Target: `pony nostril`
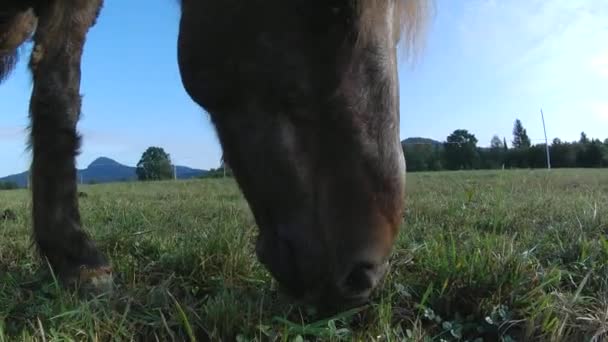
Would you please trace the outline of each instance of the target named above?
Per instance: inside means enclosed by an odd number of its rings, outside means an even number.
[[[374,274],[375,266],[372,264],[363,262],[365,263],[360,263],[355,266],[345,279],[343,285],[343,290],[347,291],[347,293],[354,295],[362,294],[370,290],[374,287]]]

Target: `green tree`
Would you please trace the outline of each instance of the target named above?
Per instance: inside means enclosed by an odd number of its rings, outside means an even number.
[[[203,179],[208,178],[214,178],[233,177],[232,169],[230,167],[228,163],[224,160],[223,154],[220,160],[220,166],[217,168],[212,168],[198,177]]]
[[[553,167],[577,167],[577,152],[576,147],[579,145],[566,142],[562,142],[559,138],[555,138],[552,143],[550,149],[551,163]]]
[[[580,139],[579,138],[579,143],[585,145],[590,143],[590,142],[585,132],[581,132]]]
[[[546,151],[546,144],[543,143],[541,144],[534,145],[524,151],[526,156],[526,163],[527,167],[534,168],[544,168],[547,166]]]
[[[480,161],[479,165],[481,168],[492,169],[501,168],[504,162],[506,151],[504,147],[503,139],[501,139],[496,135],[494,135],[491,140],[489,149],[483,148],[478,149],[478,152]]]
[[[463,129],[458,129],[448,136],[444,146],[446,166],[449,169],[473,169],[476,165],[479,159],[476,145],[478,141],[474,135]]]
[[[441,169],[440,152],[440,145],[421,143],[406,143],[402,142],[402,147],[406,161],[408,172],[421,171],[433,171]]]
[[[223,176],[232,177],[233,175],[232,170],[230,166],[227,161],[226,162],[223,153],[220,160],[220,165],[219,169],[223,170],[222,171]]]
[[[499,149],[503,147],[503,141],[496,135],[494,135],[491,140],[490,145],[491,148],[494,149]]]
[[[19,187],[17,183],[11,181],[8,181],[4,182],[0,182],[0,190],[9,190],[18,189]]]
[[[531,142],[527,134],[527,132],[520,120],[516,119],[513,130],[513,139],[512,144],[513,148],[528,148],[531,146]]]
[[[602,144],[600,140],[594,139],[590,141],[584,136],[587,142],[585,145],[582,141],[584,141],[583,136],[584,132],[581,136],[581,142],[580,143],[581,147],[578,152],[577,158],[577,162],[578,166],[587,167],[601,167],[603,163],[604,157],[604,153]]]
[[[169,154],[167,154],[161,147],[149,147],[143,154],[137,165],[136,173],[139,180],[158,180],[169,179],[173,177],[173,170]]]
[[[507,142],[505,137],[503,137],[503,148],[505,151],[509,149],[508,148]]]

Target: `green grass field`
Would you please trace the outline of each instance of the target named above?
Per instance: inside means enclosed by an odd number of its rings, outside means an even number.
[[[0,192],[0,210],[11,209],[17,214],[15,219],[0,220],[0,341],[126,340],[165,341],[175,340],[302,341],[306,340],[425,341],[569,340],[578,341],[607,338],[608,323],[608,170],[453,172],[407,174],[407,208],[402,230],[391,261],[391,270],[369,306],[317,321],[312,309],[295,305],[278,291],[274,281],[255,258],[253,244],[257,232],[251,213],[233,181],[228,179],[99,185],[81,187],[89,196],[80,200],[84,224],[111,260],[117,274],[115,292],[110,296],[81,299],[77,293],[60,289],[31,248],[28,192],[20,190]]]

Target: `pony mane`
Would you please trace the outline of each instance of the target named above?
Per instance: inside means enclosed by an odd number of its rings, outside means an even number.
[[[361,45],[372,37],[379,24],[386,21],[386,13],[392,10],[392,29],[394,41],[402,44],[403,52],[407,58],[415,59],[418,54],[423,49],[427,32],[428,22],[434,11],[433,0],[358,0],[359,17],[358,34],[358,44]]]

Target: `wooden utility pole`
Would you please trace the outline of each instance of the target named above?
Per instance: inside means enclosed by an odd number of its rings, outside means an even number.
[[[547,136],[545,123],[544,116],[542,109],[543,108],[540,109],[544,132],[546,144],[546,151],[547,163],[547,167],[549,170],[551,169],[550,154],[548,141]]]

